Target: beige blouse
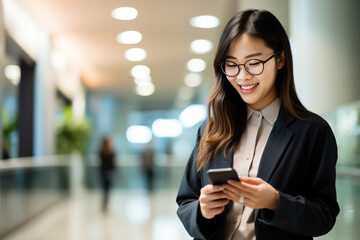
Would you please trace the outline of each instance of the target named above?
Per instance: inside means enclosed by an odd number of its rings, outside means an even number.
[[[233,167],[237,172],[239,176],[243,176],[256,177],[257,175],[261,157],[270,134],[278,115],[280,108],[280,101],[279,97],[259,112],[247,106],[247,124],[244,133],[242,134],[239,146],[233,157]],[[231,202],[229,214],[227,218],[227,224],[226,239],[231,239],[251,240],[256,239],[254,225],[254,209],[247,207],[245,207],[237,203]]]

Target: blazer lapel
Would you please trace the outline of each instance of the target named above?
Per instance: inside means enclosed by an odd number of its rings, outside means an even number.
[[[227,152],[225,157],[223,152],[219,152],[215,158],[215,160],[210,162],[209,164],[209,168],[227,168],[232,167],[233,163],[233,153],[231,152]]]
[[[259,167],[257,176],[265,181],[269,182],[270,179],[286,147],[292,138],[293,134],[286,126],[295,118],[289,114],[281,107],[278,118],[271,132],[268,140],[262,155]]]

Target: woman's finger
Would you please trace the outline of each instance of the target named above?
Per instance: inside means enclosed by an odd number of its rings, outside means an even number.
[[[244,195],[244,194],[248,195],[252,194],[253,190],[253,189],[246,186],[241,182],[234,181],[229,179],[228,184],[224,184],[224,189],[226,189],[233,192],[238,193],[240,195]]]
[[[204,187],[200,189],[201,193],[206,194],[210,194],[215,192],[219,192],[223,191],[224,187],[221,185],[215,185],[209,184]]]

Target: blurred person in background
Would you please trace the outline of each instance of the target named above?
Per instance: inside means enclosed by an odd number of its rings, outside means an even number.
[[[142,169],[145,175],[146,179],[147,189],[152,192],[154,185],[154,159],[155,155],[153,147],[153,140],[151,140],[144,149],[141,154],[141,159]]]
[[[105,137],[102,141],[100,149],[98,154],[99,156],[99,163],[100,177],[103,195],[102,196],[102,208],[103,212],[106,212],[108,207],[109,198],[113,177],[115,170],[115,153],[111,138],[109,137]]]
[[[196,239],[256,239],[260,240],[289,239],[305,240],[325,234],[331,230],[335,223],[339,210],[336,194],[335,181],[336,177],[337,145],[332,130],[326,121],[319,116],[307,110],[301,103],[296,94],[293,73],[292,55],[289,40],[285,31],[278,19],[268,11],[251,9],[237,13],[227,24],[220,39],[214,63],[216,79],[208,101],[208,118],[199,129],[196,144],[185,169],[176,200],[179,206],[177,213],[188,233]],[[239,176],[240,181],[230,180],[220,186],[211,184],[207,175],[207,169],[234,168]]]

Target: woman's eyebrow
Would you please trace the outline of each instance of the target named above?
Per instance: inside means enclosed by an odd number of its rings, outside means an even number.
[[[263,54],[259,52],[257,53],[253,53],[246,56],[243,58],[247,59],[258,56],[260,56]],[[225,59],[235,59],[235,60],[238,58],[228,55],[227,56],[226,54]]]
[[[262,53],[252,53],[254,54],[250,54],[246,56],[245,57],[245,58],[249,58],[262,55]]]

